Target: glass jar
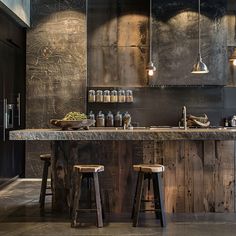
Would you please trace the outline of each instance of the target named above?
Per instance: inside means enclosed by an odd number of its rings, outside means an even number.
[[[103,94],[103,102],[106,103],[110,102],[110,91],[109,90],[105,90]]]
[[[122,114],[118,111],[115,116],[114,121],[114,126],[117,127],[122,127]]]
[[[91,111],[90,112],[88,116],[88,119],[93,120],[94,120],[94,124],[92,126],[94,127],[96,122],[94,113]]]
[[[124,103],[126,100],[125,90],[119,90],[118,95],[118,99],[119,103]]]
[[[114,103],[118,102],[118,95],[116,94],[118,94],[117,91],[118,90],[112,90],[111,92],[110,101]]]
[[[88,95],[88,102],[91,102],[89,103],[94,102],[96,101],[95,90],[89,90]]]
[[[103,91],[101,90],[97,90],[96,93],[96,102],[103,102]]]
[[[113,127],[114,125],[114,117],[112,113],[110,112],[112,111],[109,111],[106,117],[106,127]]]
[[[96,126],[99,127],[104,127],[105,125],[105,117],[103,113],[101,112],[103,111],[99,111],[99,112],[96,117]]]
[[[126,102],[133,102],[133,94],[132,90],[127,90],[126,93]]]

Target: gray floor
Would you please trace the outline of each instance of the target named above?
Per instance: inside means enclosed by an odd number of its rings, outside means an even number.
[[[0,235],[9,236],[17,236],[15,235],[27,236],[52,235],[50,236],[91,235],[143,235],[150,236],[148,235],[173,236],[177,235],[186,236],[207,236],[211,235],[218,236],[225,236],[236,235],[236,218],[235,214],[214,214],[206,216],[207,215],[176,215],[169,220],[167,228],[163,229],[152,219],[148,219],[141,227],[133,228],[130,222],[122,222],[106,223],[104,228],[98,229],[92,224],[73,229],[70,226],[68,218],[58,215],[48,214],[44,217],[40,217],[38,206],[38,198],[40,185],[40,181],[21,180],[13,183],[0,192]]]

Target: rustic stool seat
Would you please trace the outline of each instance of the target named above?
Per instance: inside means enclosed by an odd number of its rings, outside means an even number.
[[[39,200],[40,206],[40,212],[42,216],[45,212],[44,213],[45,203],[45,197],[48,196],[52,196],[52,191],[48,192],[47,193],[47,189],[48,189],[52,190],[52,186],[48,186],[47,182],[48,178],[49,167],[51,166],[51,154],[42,154],[41,153],[40,158],[44,163],[43,168],[43,172],[41,186],[40,196]]]
[[[164,172],[165,168],[163,165],[157,164],[141,164],[137,165],[133,165],[133,170],[137,172],[138,171],[140,171],[148,173],[153,173]]]
[[[166,168],[162,165],[158,164],[141,164],[139,165],[133,165],[133,170],[137,172],[138,172],[138,176],[135,193],[132,212],[133,226],[136,227],[138,223],[139,215],[140,211],[155,211],[156,217],[156,218],[160,218],[162,228],[166,226],[166,222],[164,208],[162,189],[161,174],[165,169]],[[153,185],[154,196],[154,200],[151,201],[155,203],[154,204],[155,208],[150,210],[151,209],[140,209],[141,207],[141,202],[149,202],[149,200],[142,200],[144,181],[146,178],[148,181],[148,188],[150,185],[150,181],[152,181]]]
[[[82,173],[91,173],[100,172],[104,171],[104,166],[102,165],[74,165],[74,170],[76,170]]]
[[[76,188],[74,196],[73,204],[72,215],[71,227],[75,227],[77,225],[78,213],[80,211],[88,211],[95,210],[97,214],[97,227],[103,227],[103,220],[104,214],[101,201],[100,190],[99,186],[98,173],[104,171],[104,166],[102,165],[73,165],[73,170],[76,175],[75,184]],[[84,209],[80,208],[80,200],[81,188],[82,180],[85,178],[89,178],[93,180],[94,186],[94,192],[95,196],[96,208],[95,209],[91,209],[91,205],[89,209]]]

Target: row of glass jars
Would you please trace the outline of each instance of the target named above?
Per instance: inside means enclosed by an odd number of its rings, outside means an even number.
[[[105,115],[102,111],[98,111],[100,112],[95,116],[95,115],[91,110],[88,116],[89,119],[92,119],[96,121],[94,125],[94,126],[99,127],[123,127],[126,120],[129,119],[129,124],[131,121],[131,115],[127,112],[126,111],[123,115],[122,113],[118,111],[114,116],[111,111],[108,112],[106,116]]]
[[[113,91],[107,90],[89,90],[88,95],[88,102],[92,103],[93,102],[115,103],[117,102],[122,103],[129,102],[133,102],[133,94],[132,90],[126,90],[120,89],[122,90],[111,90]]]

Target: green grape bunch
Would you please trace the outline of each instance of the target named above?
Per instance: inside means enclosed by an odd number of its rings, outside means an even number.
[[[70,121],[81,121],[87,119],[87,118],[86,114],[78,112],[70,112],[68,113],[67,113],[65,117],[64,116],[63,120]]]

